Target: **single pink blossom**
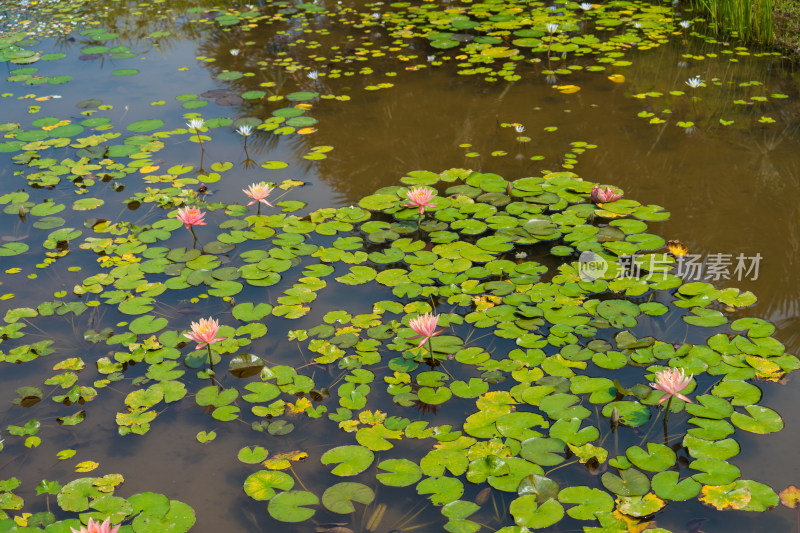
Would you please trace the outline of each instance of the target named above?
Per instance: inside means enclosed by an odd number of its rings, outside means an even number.
[[[435,191],[422,187],[411,188],[406,194],[410,203],[405,204],[406,207],[417,207],[421,216],[424,212],[426,207],[432,207],[436,205],[431,202],[432,198],[437,195]]]
[[[592,200],[595,204],[608,203],[616,201],[622,197],[622,193],[617,193],[615,189],[611,187],[607,187],[603,188],[599,186],[594,186],[592,190],[591,195]]]
[[[269,202],[266,199],[275,188],[270,186],[263,182],[251,184],[248,189],[243,189],[243,192],[253,200],[246,205],[249,206],[255,203],[260,202],[272,207],[274,206]]]
[[[693,375],[686,377],[683,370],[679,368],[670,368],[657,372],[655,377],[656,383],[650,383],[650,386],[657,390],[663,391],[665,394],[660,398],[658,403],[661,404],[672,396],[675,396],[689,403],[693,403],[689,398],[679,392],[685,388],[691,383]]]
[[[108,517],[101,523],[90,518],[88,522],[88,527],[83,526],[78,530],[76,530],[70,526],[71,533],[117,533],[120,527],[119,524],[113,527],[110,525],[110,517]]]
[[[445,329],[436,330],[438,323],[439,315],[434,315],[431,313],[427,313],[410,320],[409,325],[414,332],[418,334],[411,339],[422,338],[417,347],[418,348],[422,347],[430,338],[441,333]]]
[[[184,223],[187,229],[191,229],[195,225],[208,225],[204,220],[205,213],[196,207],[178,208],[177,218]]]
[[[224,337],[216,337],[219,330],[219,325],[217,321],[211,318],[207,319],[200,318],[199,322],[191,322],[191,333],[185,333],[184,336],[198,343],[196,349],[201,349],[206,346],[227,339]]]

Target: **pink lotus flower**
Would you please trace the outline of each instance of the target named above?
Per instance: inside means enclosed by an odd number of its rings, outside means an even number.
[[[266,199],[275,188],[270,186],[263,182],[251,184],[248,189],[243,189],[243,192],[253,200],[246,205],[249,206],[258,202],[263,203],[271,207],[275,207],[270,203]]]
[[[83,526],[78,530],[71,528],[72,533],[117,533],[120,527],[119,524],[113,527],[110,525],[110,517],[108,517],[101,523],[97,522],[90,518],[88,522],[88,527]]]
[[[204,220],[205,213],[196,207],[178,208],[177,218],[184,223],[187,229],[191,229],[195,225],[208,225]]]
[[[592,190],[591,195],[592,201],[596,204],[607,203],[616,201],[622,197],[622,193],[617,193],[615,189],[611,187],[602,188],[599,186],[594,186]]]
[[[422,338],[417,347],[418,348],[422,347],[430,338],[441,333],[445,329],[436,330],[438,323],[439,315],[434,315],[431,313],[427,313],[410,320],[409,325],[414,332],[418,334],[411,339]]]
[[[191,333],[185,333],[184,336],[198,343],[196,349],[201,349],[206,346],[227,339],[224,337],[216,337],[219,330],[219,325],[217,321],[213,319],[209,319],[207,320],[202,318],[197,322],[191,322]]]
[[[672,396],[676,396],[686,402],[693,403],[689,398],[679,392],[685,388],[691,383],[693,375],[686,377],[683,370],[679,368],[669,368],[656,373],[656,382],[649,385],[655,389],[663,391],[665,394],[660,398],[658,403],[661,404]]]
[[[436,196],[436,191],[422,187],[411,188],[406,194],[410,203],[405,204],[406,207],[417,207],[421,216],[424,212],[426,207],[431,207],[435,205],[431,201],[434,196]]]

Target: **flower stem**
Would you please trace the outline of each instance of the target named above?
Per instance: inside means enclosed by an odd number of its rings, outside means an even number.
[[[428,347],[430,354],[431,364],[435,364],[435,358],[432,346],[432,337],[428,337]]]
[[[669,447],[668,430],[668,419],[670,411],[671,403],[673,396],[670,395],[665,408],[665,416],[663,425],[664,427],[664,435],[665,445]]]
[[[193,244],[193,250],[196,246],[197,238],[192,225],[190,228],[189,228],[192,234],[194,239]]]
[[[214,368],[212,354],[210,344],[207,345],[207,346],[210,368],[213,372]]]

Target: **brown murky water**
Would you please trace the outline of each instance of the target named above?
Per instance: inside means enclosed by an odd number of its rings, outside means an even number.
[[[127,124],[151,112],[150,101],[167,100],[157,113],[178,128],[182,111],[173,96],[223,87],[248,90],[267,80],[283,87],[314,89],[350,97],[349,101],[321,100],[308,113],[319,120],[317,133],[278,139],[255,135],[249,145],[249,156],[259,163],[270,160],[289,163],[284,170],[244,169],[240,138],[232,133],[213,133],[205,156],[209,161],[228,160],[241,164],[224,184],[211,185],[217,200],[241,201],[239,190],[256,179],[299,179],[307,182],[302,198],[312,208],[349,205],[380,187],[396,184],[408,171],[464,167],[518,179],[567,166],[584,178],[621,187],[629,198],[664,206],[672,215],[668,221],[651,225],[652,232],[684,242],[695,255],[723,254],[728,258],[762,256],[758,274],[714,280],[719,287],[734,286],[757,293],[758,303],[740,314],[770,319],[790,354],[800,352],[800,235],[797,224],[800,193],[800,86],[797,73],[775,58],[740,56],[735,64],[725,54],[684,65],[684,54],[714,54],[725,47],[692,42],[688,49],[679,40],[654,50],[629,54],[624,83],[612,83],[604,73],[577,72],[558,82],[581,86],[576,94],[562,94],[545,81],[542,64],[528,64],[521,81],[492,83],[458,75],[454,60],[428,66],[424,48],[412,62],[372,59],[373,75],[314,80],[268,64],[259,76],[230,84],[211,78],[224,69],[238,69],[280,39],[266,26],[244,36],[227,34],[172,41],[141,60],[143,73],[124,83],[95,82],[92,75],[112,66],[74,60],[62,69],[79,68],[88,75],[58,89],[63,98],[50,109],[57,116],[73,114],[76,100],[99,95],[115,108],[114,123]],[[236,461],[239,447],[258,444],[279,451],[329,446],[337,435],[318,434],[313,420],[297,420],[295,432],[279,439],[255,433],[244,423],[217,423],[190,401],[167,408],[146,436],[117,436],[114,417],[127,391],[121,390],[92,406],[91,416],[78,429],[61,427],[63,438],[46,440],[34,455],[17,444],[6,447],[4,472],[26,478],[22,497],[34,502],[34,486],[40,479],[72,479],[71,462],[41,461],[67,446],[80,448],[75,459],[100,461],[103,473],[118,472],[125,476],[124,494],[152,490],[189,503],[197,511],[198,531],[311,531],[310,525],[277,525],[266,514],[266,505],[247,499],[241,488],[243,479],[257,468]],[[763,384],[764,403],[782,414],[787,427],[776,435],[741,438],[742,454],[735,460],[743,475],[779,489],[800,482],[800,465],[795,452],[800,429],[800,389],[792,375],[786,384]],[[785,530],[793,524],[794,513],[781,508],[768,513],[711,513],[697,503],[671,504],[658,525],[680,532],[692,518],[708,517],[702,531]],[[439,511],[414,515],[422,500],[411,493],[382,488],[377,501],[390,504],[380,532],[431,523]],[[278,324],[252,348],[263,351],[270,363],[297,364],[299,353],[284,341],[286,331],[300,326]],[[3,369],[2,405],[10,405],[16,385],[36,381],[50,369],[44,364]],[[790,96],[777,103],[733,104],[759,87],[739,87],[740,83],[758,79],[772,92]],[[19,289],[20,297],[38,301],[81,278],[77,276]],[[204,116],[260,116],[284,104],[202,109]],[[164,166],[198,158],[195,145],[177,141],[159,156]],[[694,107],[686,96],[669,96],[669,90],[685,90],[684,80],[697,74],[707,81]],[[330,481],[309,462],[295,469],[307,485]],[[87,348],[64,326],[55,332],[73,348],[72,356]],[[334,146],[324,161],[309,161],[302,158],[314,146]],[[216,441],[201,447],[194,439],[199,429],[219,429]],[[25,423],[26,416],[16,408],[3,413],[3,424]],[[118,202],[143,187],[131,182],[122,194],[107,192],[107,201]],[[519,143],[515,132],[501,123],[522,123],[530,142]],[[6,106],[7,120],[27,120],[24,110]],[[345,32],[337,29],[318,39],[331,43],[345,39]],[[597,146],[569,159],[576,141]],[[359,41],[385,45],[390,41],[374,32]],[[394,87],[368,92],[365,84],[389,82]],[[695,122],[695,128],[678,127],[672,116]],[[18,224],[6,232],[20,236],[30,229]],[[753,118],[770,115],[776,122],[762,125]],[[415,531],[439,531],[439,524],[419,526]],[[245,56],[231,56],[227,50],[241,45]],[[669,120],[654,125],[642,112]],[[198,55],[217,58],[215,64],[196,60]],[[664,96],[635,98],[652,90]],[[334,298],[314,304],[337,306]],[[67,42],[62,49],[77,55]],[[19,93],[11,84],[3,90]]]

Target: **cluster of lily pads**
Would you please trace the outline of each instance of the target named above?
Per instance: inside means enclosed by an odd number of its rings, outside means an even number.
[[[85,331],[85,341],[106,345],[112,353],[92,363],[101,376],[90,387],[79,383],[87,363],[79,356],[60,361],[44,384],[64,390],[56,399],[79,410],[59,419],[63,424],[80,425],[94,400],[112,385],[127,392],[116,418],[119,434],[142,434],[159,428],[159,413],[186,401],[209,408],[209,422],[243,421],[269,436],[265,444],[241,448],[238,459],[255,468],[242,482],[245,494],[267,504],[269,516],[284,522],[355,517],[356,504],[371,506],[370,518],[380,511],[382,487],[406,487],[441,507],[447,531],[478,531],[484,524],[508,533],[549,526],[569,517],[595,527],[624,531],[629,523],[644,522],[671,502],[696,498],[717,508],[763,511],[777,504],[778,494],[761,482],[739,478],[737,434],[776,432],[784,426],[778,413],[759,404],[761,390],[754,382],[775,381],[799,365],[771,335],[775,327],[759,318],[729,318],[735,309],[753,304],[753,295],[675,276],[663,238],[648,232],[648,223],[669,217],[661,206],[640,204],[566,172],[509,181],[497,175],[453,168],[439,174],[419,170],[349,207],[321,209],[304,216],[282,213],[255,214],[247,206],[206,202],[201,195],[186,195],[190,207],[204,213],[195,248],[184,247],[187,218],[163,203],[164,219],[147,225],[102,223],[111,238],[87,236],[79,247],[96,252],[103,271],[88,277],[59,299],[7,311],[3,328],[3,361],[25,363],[58,351],[52,340],[25,343],[29,323],[43,329],[50,317],[114,309],[127,319],[112,327]],[[299,417],[316,419],[326,433],[337,427],[346,443],[311,452],[279,438],[292,432]],[[662,392],[647,385],[666,369],[680,369],[691,382],[661,409]],[[326,487],[304,482],[291,467],[300,459],[331,467],[332,481]],[[350,295],[315,325],[307,323],[313,302],[325,291]],[[606,260],[609,268],[595,279],[582,276],[578,254],[589,251]],[[299,321],[268,357],[261,348],[281,319]],[[103,519],[107,496],[89,491],[70,511],[96,510],[92,516]],[[176,320],[155,312],[187,297],[198,314]],[[9,432],[33,443],[40,425],[34,420]],[[137,515],[117,498],[111,518],[114,524]],[[417,317],[435,312],[441,332],[420,329]],[[20,389],[20,404],[45,396],[37,385]],[[92,478],[83,478],[57,490],[60,501],[80,483],[94,488]],[[628,256],[635,256],[641,275],[623,272]],[[187,329],[204,315],[201,305],[218,320]],[[213,441],[216,431],[197,433],[199,443]],[[294,343],[301,348],[305,360],[298,365]],[[280,294],[272,300],[265,289],[274,285]],[[413,338],[426,330],[424,347]],[[229,312],[211,301],[227,300]],[[187,346],[186,335],[201,345]]]

